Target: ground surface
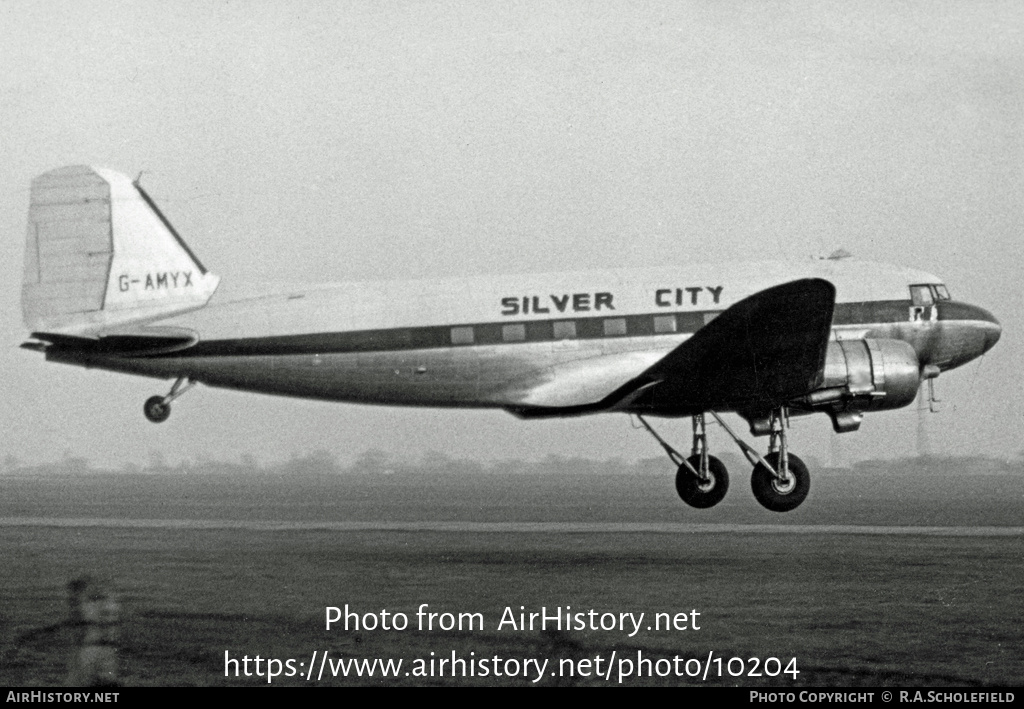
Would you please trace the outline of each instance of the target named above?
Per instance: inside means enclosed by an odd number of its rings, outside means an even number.
[[[225,676],[225,654],[295,661],[274,684],[316,684],[324,650],[330,660],[403,660],[396,677],[334,677],[327,662],[320,684],[531,684],[538,672],[525,659],[548,660],[540,684],[616,684],[631,660],[634,672],[622,684],[740,684],[786,686],[1020,685],[1024,680],[1024,646],[1020,622],[1024,608],[1024,479],[1011,471],[963,476],[917,470],[896,475],[873,469],[858,474],[823,471],[815,477],[809,500],[786,516],[765,512],[753,502],[744,473],[734,473],[733,487],[722,506],[704,512],[687,508],[674,497],[671,478],[645,475],[457,475],[440,472],[329,476],[117,475],[0,477],[0,540],[5,574],[0,575],[0,685],[53,685],[62,683],[75,632],[66,626],[66,582],[84,572],[106,581],[122,598],[119,656],[122,682],[145,685],[244,685],[266,683],[266,678]],[[568,608],[573,612],[645,613],[641,631],[520,629],[518,614]],[[411,625],[403,631],[325,629],[325,606],[346,606],[361,613],[406,613]],[[484,628],[417,630],[416,612],[422,603],[435,613],[480,613]],[[517,677],[450,677],[452,653],[471,671],[473,661],[518,660]],[[647,630],[657,613],[693,613],[701,630]],[[655,676],[635,677],[637,661],[681,658],[667,677],[668,663],[649,665]],[[795,658],[796,678],[764,662],[777,657],[783,670]],[[518,625],[498,627],[506,608],[512,608]]]

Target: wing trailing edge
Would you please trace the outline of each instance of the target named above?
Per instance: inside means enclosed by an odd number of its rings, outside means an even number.
[[[507,410],[523,418],[578,415],[606,411],[619,411],[669,416],[691,415],[710,410],[767,410],[804,395],[821,385],[835,302],[835,286],[822,279],[801,279],[763,290],[731,306],[678,347],[617,387],[606,389],[604,396],[594,396],[592,390],[583,390],[574,402],[564,397],[543,397],[545,390],[563,391],[552,383],[540,386]]]

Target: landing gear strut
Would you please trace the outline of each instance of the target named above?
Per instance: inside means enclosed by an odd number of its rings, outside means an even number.
[[[789,453],[787,440],[788,414],[785,406],[772,411],[770,417],[770,436],[769,453],[763,457],[739,438],[715,412],[711,412],[718,422],[735,441],[753,467],[751,485],[753,493],[758,502],[768,510],[782,512],[793,510],[803,502],[809,492],[810,478],[807,466],[796,455]]]
[[[707,509],[721,502],[728,490],[729,481],[726,467],[719,459],[708,454],[704,415],[693,416],[693,441],[692,454],[689,458],[685,458],[660,437],[641,415],[636,416],[650,434],[658,441],[674,464],[678,466],[675,483],[677,492],[682,500],[694,508]]]
[[[789,453],[787,440],[788,414],[786,407],[780,407],[770,413],[770,435],[769,452],[763,457],[754,449],[737,436],[715,411],[708,411],[739,447],[753,467],[751,485],[755,497],[762,506],[771,511],[782,512],[793,510],[803,502],[809,492],[810,478],[807,466],[796,455]],[[729,482],[727,469],[721,461],[708,453],[704,414],[693,417],[693,441],[692,456],[685,458],[658,435],[642,416],[637,414],[638,419],[646,430],[658,441],[677,468],[676,489],[683,501],[696,508],[709,508],[722,501],[728,489]]]
[[[144,414],[148,420],[154,423],[160,423],[168,419],[171,412],[170,403],[194,386],[196,382],[186,377],[179,377],[172,386],[170,392],[165,396],[154,396],[147,399],[144,405]]]
[[[788,454],[788,476],[782,479],[773,474],[769,468],[759,462],[752,472],[751,483],[753,494],[760,504],[771,511],[784,512],[794,509],[801,504],[809,492],[810,478],[808,469],[801,459],[792,454]],[[768,464],[777,471],[782,470],[781,453],[769,453],[765,458]]]

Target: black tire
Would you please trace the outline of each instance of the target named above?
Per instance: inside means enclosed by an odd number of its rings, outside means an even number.
[[[810,477],[808,469],[801,459],[792,454],[788,454],[789,470],[792,480],[788,485],[782,486],[766,467],[760,463],[754,467],[751,478],[752,491],[758,502],[766,509],[777,512],[785,512],[793,510],[803,502],[808,494],[810,486]],[[778,470],[779,452],[766,454],[765,459],[774,469]]]
[[[170,405],[163,402],[164,397],[160,396],[153,396],[146,400],[144,407],[144,414],[148,420],[154,423],[160,423],[167,420],[171,412]]]
[[[693,475],[691,471],[684,466],[678,468],[676,478],[676,490],[682,500],[693,508],[704,509],[710,508],[722,501],[728,491],[729,481],[727,469],[723,463],[714,456],[708,456],[708,472],[711,478],[707,482],[703,482]],[[687,459],[688,463],[696,469],[700,469],[700,456],[695,455]]]

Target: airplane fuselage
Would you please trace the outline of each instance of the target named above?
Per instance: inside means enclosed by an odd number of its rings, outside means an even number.
[[[31,184],[21,311],[32,340],[22,344],[56,362],[175,380],[168,394],[149,397],[142,411],[154,424],[168,420],[171,404],[195,383],[273,394],[349,402],[415,406],[501,408],[521,417],[553,417],[605,412],[634,413],[676,466],[676,491],[689,506],[708,509],[724,499],[730,480],[723,462],[709,453],[705,416],[714,417],[752,464],[751,488],[760,505],[779,513],[797,508],[807,496],[811,480],[807,466],[788,449],[787,424],[791,413],[827,413],[837,433],[857,430],[866,412],[898,408],[914,400],[922,383],[982,355],[1000,339],[1000,326],[987,310],[952,300],[940,279],[923,271],[836,258],[795,264],[768,262],[398,282],[352,283],[314,288],[282,288],[242,297],[220,290],[220,277],[208,272],[139,183],[103,167],[69,166],[38,175]],[[686,458],[656,433],[644,416],[692,417],[692,454]],[[771,436],[765,456],[743,442],[718,415],[725,410],[740,413],[754,434]]]
[[[478,278],[454,280],[352,283],[309,289],[278,289],[274,294],[232,298],[219,292],[204,309],[150,324],[193,331],[199,341],[181,351],[134,356],[88,352],[51,346],[46,353],[49,360],[161,378],[186,377],[209,385],[274,394],[351,402],[444,407],[495,407],[516,411],[586,398],[580,390],[613,388],[652,365],[733,304],[770,286],[800,278],[825,278],[837,291],[832,330],[833,340],[892,339],[911,345],[921,366],[936,373],[957,367],[984,353],[998,339],[999,327],[994,318],[979,307],[936,297],[943,281],[925,272],[870,262],[818,260],[795,265],[775,262]],[[187,275],[124,273],[119,280],[136,288],[188,288]],[[911,287],[931,288],[930,302],[912,298]],[[685,415],[688,411],[647,411],[654,414]]]

